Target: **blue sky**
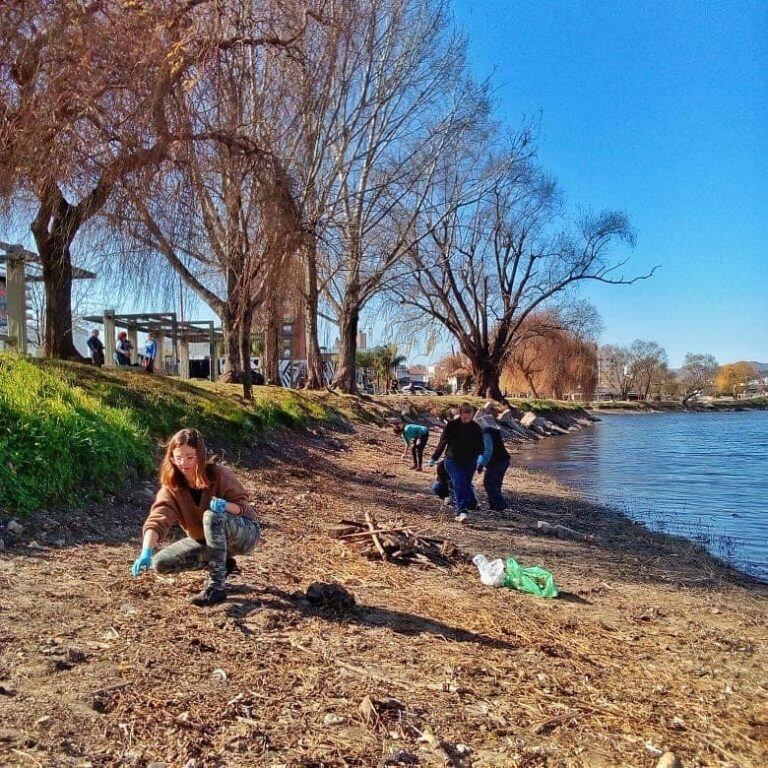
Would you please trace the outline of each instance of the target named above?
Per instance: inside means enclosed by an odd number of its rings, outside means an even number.
[[[469,32],[471,64],[476,77],[492,76],[500,118],[516,126],[524,116],[541,118],[541,161],[555,174],[573,206],[626,209],[639,235],[633,262],[639,272],[656,263],[662,266],[651,280],[629,287],[592,286],[587,294],[600,311],[605,324],[603,342],[628,343],[637,337],[656,340],[667,349],[672,366],[678,366],[687,351],[713,353],[721,363],[741,359],[768,361],[768,2],[653,2],[549,0],[454,0],[455,21]]]

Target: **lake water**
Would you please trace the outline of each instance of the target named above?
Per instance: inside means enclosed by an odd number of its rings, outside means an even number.
[[[711,551],[749,573],[768,581],[768,411],[747,412],[605,415],[592,427],[564,436],[525,445],[514,459],[526,468],[546,471],[561,481],[581,491],[584,496],[620,510],[656,530],[679,534],[702,542]]]

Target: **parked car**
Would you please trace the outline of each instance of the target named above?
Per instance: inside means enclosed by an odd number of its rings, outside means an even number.
[[[403,394],[427,396],[436,396],[437,394],[434,390],[428,389],[424,386],[419,384],[410,384],[405,386],[400,390]]]

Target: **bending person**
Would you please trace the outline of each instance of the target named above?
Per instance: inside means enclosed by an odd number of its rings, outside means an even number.
[[[160,470],[160,488],[143,527],[143,549],[131,568],[134,576],[153,567],[159,573],[173,573],[207,568],[209,574],[206,586],[201,592],[189,599],[196,606],[210,606],[226,600],[226,577],[236,566],[230,554],[246,554],[254,549],[260,537],[261,530],[247,494],[231,470],[209,460],[202,437],[196,429],[183,429],[170,438]],[[163,540],[175,523],[187,532],[187,538],[171,544],[153,555],[156,545]]]
[[[413,463],[412,468],[422,472],[423,457],[424,451],[427,444],[429,433],[428,427],[416,424],[408,424],[404,426],[400,423],[396,423],[393,428],[396,435],[401,435],[406,447],[403,452],[403,459],[410,445]]]
[[[484,470],[484,487],[488,498],[489,508],[494,511],[504,511],[508,507],[502,492],[503,479],[510,465],[510,455],[505,446],[500,428],[495,417],[488,406],[484,407],[485,414],[477,419],[482,431],[484,449],[481,461],[483,467],[478,467],[478,471]]]
[[[430,461],[430,466],[434,466],[445,450],[445,466],[454,489],[457,509],[456,522],[464,522],[467,518],[467,512],[477,506],[472,485],[473,476],[478,467],[482,466],[483,440],[481,428],[473,419],[474,409],[468,402],[460,405],[458,417],[448,422]]]

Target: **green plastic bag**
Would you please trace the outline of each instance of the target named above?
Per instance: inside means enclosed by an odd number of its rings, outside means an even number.
[[[503,586],[544,598],[553,598],[558,596],[558,588],[555,582],[553,574],[540,566],[523,567],[509,556],[506,560],[506,576]]]

